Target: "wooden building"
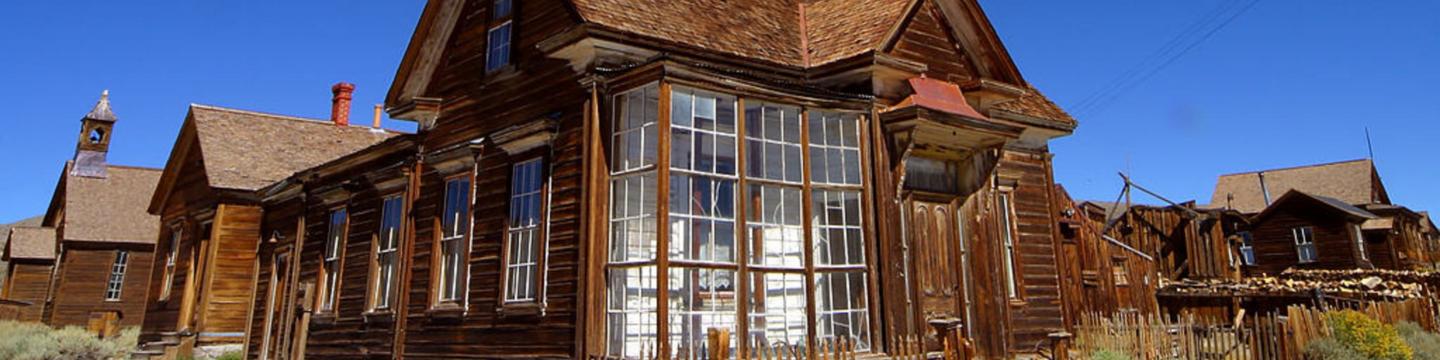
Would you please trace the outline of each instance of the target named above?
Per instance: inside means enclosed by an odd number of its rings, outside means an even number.
[[[974,0],[670,1],[599,0],[429,1],[386,100],[391,117],[416,121],[419,133],[396,137],[269,185],[254,194],[263,210],[248,350],[251,358],[583,358],[697,354],[711,329],[728,329],[735,351],[746,353],[757,344],[787,344],[807,349],[838,339],[853,341],[860,352],[887,353],[898,336],[925,335],[930,350],[940,350],[938,333],[960,332],[987,358],[1032,354],[1066,326],[1057,251],[1059,225],[1048,140],[1071,133],[1077,122],[1026,83]]]
[[[13,318],[0,318],[0,320],[14,320],[32,322],[40,322],[49,292],[50,283],[55,261],[56,238],[54,228],[21,226],[11,228],[8,233],[6,245],[0,259],[6,262],[7,269],[2,290],[0,290],[0,300],[11,301],[4,306],[14,307]]]
[[[1132,237],[1117,238],[1102,232],[1111,220],[1117,220],[1124,215],[1123,210],[1116,216],[1109,215],[1110,208],[1089,202],[1075,203],[1061,185],[1056,185],[1056,207],[1059,211],[1061,250],[1060,264],[1062,274],[1063,296],[1066,300],[1068,325],[1074,326],[1082,314],[1153,314],[1159,309],[1154,295],[1162,275],[1155,255],[1142,250],[1143,245],[1128,242]]]
[[[348,125],[352,84],[337,84],[333,89],[331,121],[309,119],[203,105],[191,105],[157,187],[149,193],[148,212],[160,216],[157,252],[149,278],[148,312],[141,336],[143,354],[169,358],[190,356],[195,348],[236,349],[243,343],[254,293],[256,250],[262,238],[260,199],[255,191],[295,173],[371,145],[395,134],[370,127]]]
[[[55,264],[42,318],[50,326],[139,326],[144,318],[145,290],[158,220],[144,211],[146,197],[154,188],[159,175],[158,169],[111,165],[106,160],[117,119],[111,110],[107,92],[82,120],[74,159],[65,164],[47,211],[42,220],[42,226],[52,228],[56,237]]]
[[[1213,193],[1210,206],[1214,208],[1232,210],[1255,217],[1274,205],[1280,196],[1294,190],[1319,198],[1333,200],[1326,202],[1355,208],[1375,216],[1362,223],[1359,231],[1363,236],[1367,262],[1378,268],[1402,270],[1432,268],[1440,256],[1440,249],[1434,241],[1427,237],[1421,214],[1392,202],[1377,170],[1370,159],[1348,161],[1225,175],[1220,177]],[[1260,260],[1259,267],[1268,272],[1283,270],[1280,264],[1266,264]],[[1347,226],[1343,223],[1325,224],[1330,227]],[[1345,232],[1358,232],[1347,228]]]
[[[1310,194],[1297,190],[1291,190],[1278,198],[1267,208],[1251,220],[1249,231],[1253,237],[1251,248],[1245,251],[1253,252],[1254,263],[1252,274],[1277,274],[1289,268],[1312,269],[1352,269],[1373,267],[1371,255],[1376,253],[1366,250],[1372,244],[1365,240],[1362,234],[1362,223],[1379,217],[1363,209],[1357,208],[1337,199]]]

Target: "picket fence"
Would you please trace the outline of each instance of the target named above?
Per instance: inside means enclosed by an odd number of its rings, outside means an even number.
[[[1097,314],[1083,314],[1076,328],[1075,349],[1077,353],[1088,356],[1104,349],[1132,359],[1215,359],[1236,360],[1259,359],[1299,359],[1303,357],[1303,350],[1311,341],[1330,335],[1324,312],[1348,309],[1359,311],[1379,321],[1391,324],[1401,321],[1411,321],[1430,331],[1437,331],[1436,308],[1430,299],[1416,299],[1402,302],[1371,302],[1319,307],[1301,306],[1290,306],[1279,312],[1246,317],[1243,311],[1236,318],[1218,322],[1186,315],[1178,316],[1123,314],[1112,316]]]

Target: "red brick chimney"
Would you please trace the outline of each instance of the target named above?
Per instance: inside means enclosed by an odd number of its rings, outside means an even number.
[[[355,85],[343,81],[332,86],[332,110],[331,121],[338,126],[348,126],[351,107],[351,101]]]

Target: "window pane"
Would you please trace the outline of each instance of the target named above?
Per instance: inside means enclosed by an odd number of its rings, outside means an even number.
[[[860,184],[861,164],[857,135],[858,115],[813,111],[809,115],[811,164],[812,182],[827,184],[837,184],[856,185]]]
[[[750,284],[748,304],[749,312],[749,326],[746,341],[753,344],[757,343],[771,345],[778,344],[801,345],[805,344],[807,331],[805,282],[803,274],[783,273],[763,273],[757,272],[748,277]]]
[[[534,274],[538,273],[538,238],[540,234],[541,203],[544,180],[541,175],[544,163],[542,159],[532,159],[515,165],[512,172],[511,219],[506,245],[509,249],[506,266],[506,285],[505,301],[526,301],[535,299]]]
[[[505,22],[505,23],[490,29],[488,35],[487,60],[486,67],[487,71],[492,71],[497,70],[509,64],[510,56],[511,34],[512,22]]]
[[[658,339],[657,331],[658,327],[657,310],[659,306],[656,269],[653,265],[644,267],[611,269],[608,272],[607,305],[607,338],[609,355],[632,358],[645,354],[655,354]]]
[[[812,227],[815,232],[815,253],[821,255],[817,261],[819,265],[864,265],[863,249],[864,245],[861,235],[861,225],[859,216],[859,191],[825,191],[817,190],[812,193]],[[851,216],[851,212],[857,213]]]
[[[511,0],[494,0],[492,15],[492,19],[502,19],[510,16],[512,11]]]
[[[819,273],[816,280],[817,339],[823,341],[842,338],[854,341],[856,350],[868,350],[870,345],[866,275],[862,272],[841,272],[837,273]]]
[[[737,303],[734,283],[735,271],[672,267],[669,271],[669,311],[672,352],[683,357],[702,357],[705,353],[706,337],[709,329],[716,328],[729,329],[731,334],[735,334],[737,319]]]
[[[746,239],[748,247],[748,258],[751,264],[759,265],[803,268],[804,245],[803,228],[800,222],[801,200],[799,187],[755,184],[751,184],[746,191],[745,198],[750,219],[747,223]],[[792,221],[787,221],[787,217],[793,217]]]

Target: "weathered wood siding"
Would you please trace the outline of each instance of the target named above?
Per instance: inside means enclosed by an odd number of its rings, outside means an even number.
[[[1037,343],[1048,341],[1048,334],[1064,328],[1057,264],[1057,252],[1053,229],[1055,221],[1051,205],[1051,191],[1054,186],[1048,153],[1030,150],[1006,150],[1001,157],[996,171],[1003,177],[1012,177],[1018,180],[1014,192],[1014,210],[1018,230],[1017,245],[1017,269],[1020,276],[1021,302],[1008,302],[1005,310],[1009,317],[1004,333],[1008,336],[1007,347],[1011,352],[1032,352]]]
[[[178,331],[180,307],[193,266],[201,231],[200,225],[189,217],[192,211],[214,208],[215,200],[204,195],[210,193],[203,165],[196,155],[200,153],[198,145],[193,145],[189,153],[191,158],[185,159],[174,186],[161,210],[161,230],[155,246],[155,253],[150,266],[150,284],[146,302],[147,310],[141,336],[142,343],[160,339],[161,334]],[[168,284],[164,283],[166,255],[172,250],[172,245],[178,249],[173,278]],[[181,232],[181,238],[177,243],[171,244],[172,234],[176,225]],[[170,289],[169,297],[161,299],[160,295],[164,286]],[[193,125],[181,130],[193,134]]]
[[[208,250],[204,283],[198,288],[200,309],[195,323],[201,332],[201,342],[207,341],[207,332],[217,341],[238,342],[244,332],[253,294],[253,271],[256,247],[260,238],[259,228],[261,209],[256,206],[223,204],[218,207],[213,224],[211,242]]]
[[[938,79],[955,82],[964,82],[974,78],[975,72],[970,67],[970,60],[952,36],[942,12],[936,6],[933,1],[924,1],[910,21],[891,52],[891,54],[900,58],[927,64],[926,75]]]
[[[92,313],[103,312],[118,312],[121,326],[140,326],[144,320],[146,291],[149,279],[145,275],[149,273],[152,256],[150,245],[80,244],[71,242],[66,244],[59,267],[53,295],[52,313],[48,323],[54,327],[73,326],[86,326]],[[108,302],[105,297],[106,288],[117,249],[129,250],[129,259],[122,287],[121,300]]]
[[[46,261],[11,260],[4,285],[5,299],[26,302],[32,304],[19,308],[18,321],[37,322],[41,321],[46,299],[50,285],[53,262]]]
[[[1288,207],[1273,214],[1253,228],[1254,250],[1257,264],[1254,268],[1255,272],[1267,274],[1277,274],[1290,267],[1309,269],[1349,269],[1369,266],[1369,263],[1362,263],[1357,255],[1351,231],[1351,224],[1338,216],[1313,210]],[[1303,264],[1299,263],[1292,228],[1310,226],[1313,230],[1313,238],[1318,254],[1317,262]]]
[[[410,250],[409,300],[405,313],[404,353],[408,357],[573,357],[578,351],[576,342],[579,253],[581,122],[587,92],[567,62],[546,58],[535,49],[538,42],[557,34],[575,22],[561,0],[516,2],[512,61],[516,69],[503,77],[483,76],[489,1],[467,1],[433,82],[430,95],[446,99],[448,104],[437,128],[424,136],[426,148],[436,149],[483,136],[508,126],[546,118],[557,120],[560,134],[553,144],[549,248],[544,316],[503,316],[499,315],[500,252],[508,203],[510,159],[497,149],[487,149],[478,169],[475,194],[473,238],[469,260],[469,290],[466,314],[458,320],[429,317],[432,249],[438,237],[435,230],[443,196],[444,178],[427,168],[412,214],[415,226],[414,241]]]

